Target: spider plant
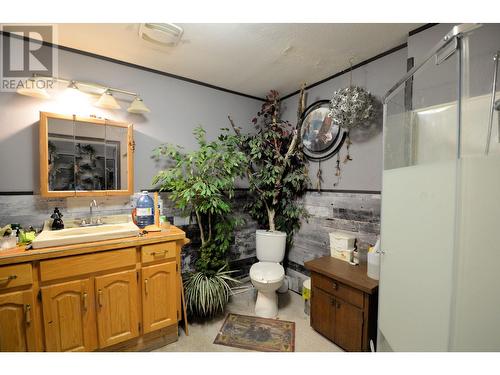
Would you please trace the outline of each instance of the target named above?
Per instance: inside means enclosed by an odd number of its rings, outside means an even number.
[[[231,285],[240,282],[229,275],[235,271],[227,270],[227,266],[225,266],[211,275],[201,271],[190,274],[185,283],[185,291],[186,305],[191,314],[197,316],[213,316],[222,311],[229,300],[231,289]]]

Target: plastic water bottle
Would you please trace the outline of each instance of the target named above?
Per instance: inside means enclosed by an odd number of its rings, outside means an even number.
[[[136,208],[136,219],[138,227],[143,228],[149,225],[154,225],[154,203],[153,199],[149,196],[147,191],[142,191],[141,196],[137,199]]]

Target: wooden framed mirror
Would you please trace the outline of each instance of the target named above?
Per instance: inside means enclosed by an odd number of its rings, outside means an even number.
[[[134,145],[132,124],[105,119],[41,112],[40,117],[39,135],[40,155],[40,192],[42,196],[47,197],[122,195],[133,195],[133,159]]]

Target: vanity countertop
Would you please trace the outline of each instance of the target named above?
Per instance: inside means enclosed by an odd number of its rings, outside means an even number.
[[[183,240],[186,245],[190,240],[186,238],[185,232],[174,226],[172,224],[168,230],[160,232],[150,232],[140,237],[130,237],[101,241],[83,243],[32,250],[26,250],[24,246],[0,251],[0,265],[12,264],[61,257],[61,256],[76,255],[105,251],[115,249],[126,248],[167,241]]]
[[[378,281],[370,278],[367,275],[367,267],[366,263],[361,263],[356,266],[351,265],[347,262],[329,256],[325,256],[304,263],[305,268],[309,270],[337,280],[369,294],[372,294],[378,290]]]

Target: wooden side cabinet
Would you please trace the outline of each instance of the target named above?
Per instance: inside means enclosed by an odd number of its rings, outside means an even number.
[[[378,282],[366,276],[366,265],[353,266],[340,260],[327,256],[304,263],[305,267],[311,271],[312,290],[311,295],[311,312],[310,319],[311,325],[314,329],[346,351],[370,351],[370,340],[376,341],[376,327],[378,296]]]

